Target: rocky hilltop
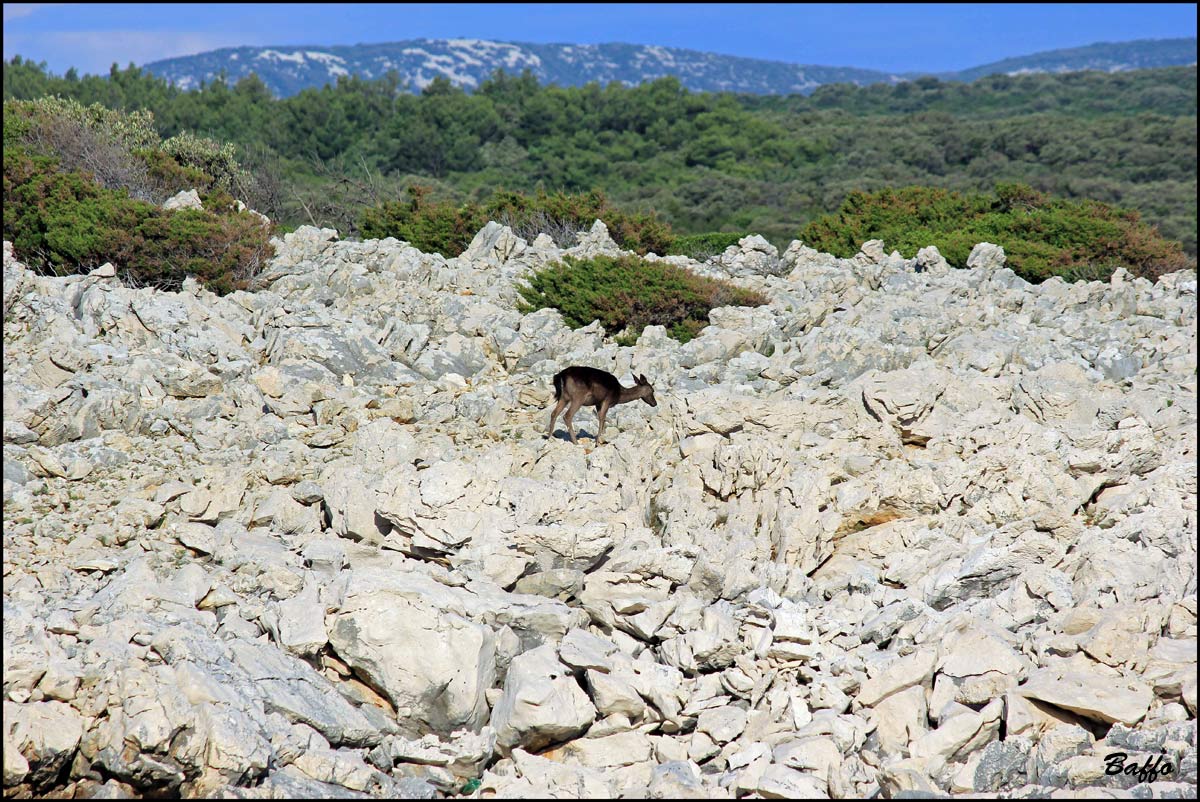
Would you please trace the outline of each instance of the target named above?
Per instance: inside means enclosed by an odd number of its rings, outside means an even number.
[[[569,86],[616,82],[635,85],[667,76],[675,76],[692,91],[767,94],[809,93],[822,84],[843,82],[859,84],[894,83],[901,78],[879,70],[799,64],[661,46],[618,43],[584,44],[525,43],[474,39],[423,39],[355,45],[242,47],[230,48],[150,62],[144,69],[187,91],[224,75],[232,82],[255,73],[276,96],[287,97],[306,89],[335,83],[341,75],[375,80],[393,72],[414,91],[421,91],[439,76],[471,92],[498,70],[517,75],[528,69],[540,82]]]
[[[515,287],[530,270],[561,258],[617,251],[600,223],[565,252],[544,235],[527,243],[493,222],[460,257],[446,259],[393,240],[351,242],[311,227],[284,236],[258,290],[217,297],[189,281],[179,293],[123,286],[107,265],[86,276],[40,277],[4,253],[4,793],[256,797],[847,797],[940,795],[1196,797],[1196,274],[1175,272],[1153,283],[1118,270],[1110,282],[1028,284],[1006,268],[1000,248],[979,244],[967,270],[952,270],[932,247],[909,261],[871,241],[854,259],[837,259],[794,242],[783,254],[754,236],[703,264],[667,259],[766,293],[769,307],[715,309],[702,335],[682,345],[650,326],[633,347],[618,347],[595,325],[570,331],[555,311],[518,314]],[[659,405],[623,404],[608,416],[608,444],[545,438],[554,372],[574,363],[652,379]],[[575,425],[594,434],[595,417],[582,411]]]
[[[306,88],[336,83],[342,75],[376,80],[393,71],[416,92],[426,87],[439,76],[469,91],[475,89],[498,69],[514,75],[528,69],[540,82],[569,86],[618,81],[630,86],[672,75],[691,91],[766,94],[809,94],[819,86],[832,83],[891,84],[929,74],[922,72],[894,74],[871,69],[790,63],[678,48],[623,43],[569,44],[511,42],[462,38],[456,39],[419,39],[396,42],[349,45],[285,45],[227,48],[146,63],[145,70],[183,89],[194,89],[225,74],[230,82],[255,73],[277,97],[293,96]],[[970,82],[988,75],[1089,70],[1116,71],[1196,64],[1196,38],[1098,43],[1084,47],[1040,52],[938,75],[943,80]]]

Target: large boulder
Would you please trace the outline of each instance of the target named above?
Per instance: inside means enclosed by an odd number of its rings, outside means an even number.
[[[339,612],[334,616],[328,634],[330,645],[345,662],[370,680],[405,717],[437,733],[464,728],[477,732],[488,720],[488,708],[485,692],[494,683],[496,674],[496,638],[490,627],[470,621],[457,591],[444,586],[442,591],[414,593],[404,587],[403,576],[395,579],[380,571],[355,571],[346,581],[346,591]]]

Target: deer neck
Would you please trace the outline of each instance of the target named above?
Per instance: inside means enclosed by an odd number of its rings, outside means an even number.
[[[645,391],[641,385],[635,385],[634,387],[628,388],[622,387],[620,392],[614,404],[621,404],[640,399],[645,395]]]

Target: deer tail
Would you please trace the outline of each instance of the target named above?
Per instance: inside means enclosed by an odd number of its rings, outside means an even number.
[[[553,377],[553,381],[555,392],[555,401],[560,400],[563,392],[563,376],[561,372]]]

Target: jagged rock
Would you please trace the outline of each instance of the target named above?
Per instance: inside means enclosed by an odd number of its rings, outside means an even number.
[[[983,704],[1002,695],[1025,679],[1030,669],[1028,661],[1023,659],[996,633],[982,627],[974,626],[959,630],[943,643],[941,656],[938,662],[939,679],[947,678],[952,689],[954,701],[968,705]],[[943,703],[936,688],[931,703],[934,709],[940,709]]]
[[[750,235],[739,240],[736,246],[729,246],[726,251],[715,259],[715,263],[721,267],[731,276],[778,275],[785,269],[785,264],[779,257],[777,249],[759,235]],[[799,257],[799,253],[793,253],[792,266]]]
[[[991,271],[1004,267],[1006,259],[1003,249],[999,246],[988,243],[980,243],[975,245],[967,259],[967,268]]]
[[[938,658],[937,650],[930,648],[925,648],[908,656],[899,658],[891,662],[882,672],[863,683],[855,700],[861,705],[870,706],[897,692],[913,686],[921,686],[931,678]]]
[[[511,229],[491,220],[477,233],[459,259],[467,262],[484,261],[502,264],[519,255],[525,250],[527,243],[513,233]]]
[[[766,799],[824,799],[829,797],[822,783],[809,774],[779,765],[771,765],[765,768],[753,790]]]
[[[702,782],[699,767],[689,761],[683,760],[674,760],[660,763],[653,769],[647,791],[648,799],[696,799],[711,798]]]
[[[569,761],[577,761],[584,766],[600,768],[613,768],[648,762],[653,757],[653,748],[649,737],[639,731],[629,731],[598,737],[579,738],[555,750],[551,754]]]
[[[911,744],[910,753],[915,758],[928,758],[935,757],[947,762],[965,757],[993,740],[1000,726],[1004,703],[999,699],[994,699],[977,713],[968,710],[943,722],[938,728],[923,735]]]
[[[598,218],[587,232],[579,232],[578,237],[578,244],[566,252],[578,258],[589,258],[601,255],[617,255],[621,253],[619,246],[610,237],[607,226]]]
[[[916,740],[927,731],[928,710],[925,689],[919,686],[912,686],[904,690],[893,694],[877,702],[872,709],[872,716],[880,746],[885,753],[896,754]]]
[[[301,655],[311,655],[316,653],[329,641],[325,625],[325,609],[318,597],[316,585],[308,585],[299,595],[279,602],[277,606],[278,625],[278,639],[280,644],[289,651]]]
[[[446,767],[460,776],[474,776],[478,771],[492,756],[495,749],[496,733],[486,725],[478,734],[467,731],[457,731],[451,734],[448,740],[443,740],[437,735],[429,734],[417,740],[411,740],[398,736],[389,736],[378,749],[386,756],[388,769],[396,762]]]
[[[746,711],[738,707],[730,706],[706,710],[697,718],[696,731],[708,735],[717,745],[723,745],[737,738],[745,728],[748,718]]]
[[[573,629],[564,635],[559,644],[559,657],[562,662],[577,670],[595,669],[606,673],[610,671],[613,665],[612,655],[618,651],[618,646],[610,641],[585,630]]]
[[[916,257],[916,261],[918,269],[928,273],[932,276],[941,276],[947,274],[951,268],[948,263],[935,246],[929,246],[918,250]]]

